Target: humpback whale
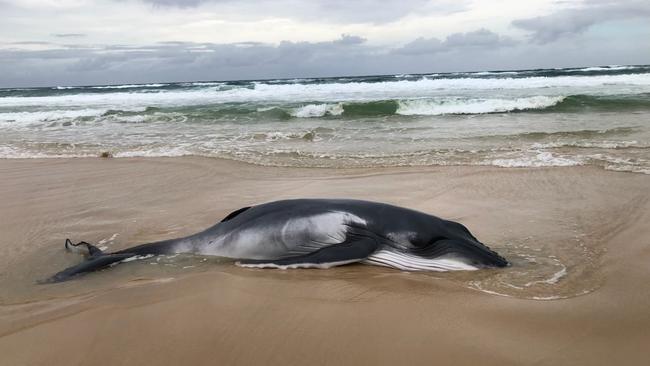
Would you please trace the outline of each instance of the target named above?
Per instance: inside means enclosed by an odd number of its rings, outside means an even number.
[[[107,254],[88,242],[72,243],[68,238],[64,246],[68,249],[84,249],[87,256],[85,261],[55,274],[44,282],[60,282],[137,256],[188,253],[234,258],[237,265],[244,267],[289,269],[294,268],[328,268],[357,262],[394,268],[407,271],[433,271],[474,270],[487,267],[503,267],[509,265],[505,259],[482,243],[462,224],[410,209],[383,203],[348,199],[291,199],[271,202],[239,209],[229,214],[217,224],[201,232],[185,237],[144,244]]]

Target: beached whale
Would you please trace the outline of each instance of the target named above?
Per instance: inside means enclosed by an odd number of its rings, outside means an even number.
[[[424,213],[383,203],[344,199],[297,199],[278,201],[242,208],[229,214],[219,223],[199,233],[185,237],[145,244],[106,254],[91,244],[84,242],[75,244],[66,239],[66,249],[85,248],[87,255],[86,261],[57,273],[45,282],[58,282],[67,280],[80,274],[100,269],[135,256],[187,253],[225,257],[238,260],[237,264],[244,267],[267,268],[326,268],[358,262],[395,268],[410,271],[432,271],[473,270],[486,267],[503,267],[509,265],[505,259],[477,240],[466,227],[459,223],[443,219]]]

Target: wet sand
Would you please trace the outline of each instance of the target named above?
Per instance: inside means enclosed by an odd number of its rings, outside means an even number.
[[[650,295],[650,176],[606,171],[591,167],[521,169],[458,167],[363,169],[317,169],[269,168],[207,158],[132,159],[78,159],[0,160],[0,365],[112,365],[357,364],[464,364],[607,365],[644,365],[649,363]],[[186,235],[210,226],[234,209],[261,202],[291,197],[344,197],[377,200],[410,207],[465,223],[475,235],[514,262],[509,269],[435,274],[404,272],[356,264],[328,270],[259,270],[239,268],[224,260],[194,257],[157,258],[127,263],[62,284],[39,286],[35,282],[83,259],[63,250],[63,239],[86,240],[116,250],[139,243]]]

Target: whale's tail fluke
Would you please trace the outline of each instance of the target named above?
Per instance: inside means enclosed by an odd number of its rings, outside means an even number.
[[[144,244],[139,245],[122,250],[110,253],[106,253],[96,246],[84,241],[73,243],[70,239],[66,239],[65,244],[66,250],[77,252],[83,254],[86,258],[84,262],[61,271],[44,281],[39,281],[39,283],[53,283],[67,281],[81,274],[99,270],[129,258],[140,256],[145,256],[178,253],[175,248],[175,244],[184,238],[180,239],[173,239]]]
[[[93,245],[84,241],[76,243],[73,243],[70,239],[66,239],[65,248],[70,251],[81,252],[86,255],[86,260],[79,264],[70,267],[53,275],[49,278],[38,283],[55,283],[69,280],[80,274],[95,271],[107,267],[110,265],[138,255],[137,253],[126,253],[122,252],[114,253],[105,253],[100,249]]]
[[[103,254],[103,251],[97,247],[87,242],[83,241],[77,243],[73,243],[68,237],[65,242],[65,249],[69,251],[77,252],[91,256],[98,256]]]

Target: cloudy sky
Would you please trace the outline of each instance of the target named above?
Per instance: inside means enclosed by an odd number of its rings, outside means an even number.
[[[650,63],[650,0],[617,1],[613,0],[499,0],[237,0],[0,0],[0,87],[134,83],[167,81],[248,79],[510,69]]]

